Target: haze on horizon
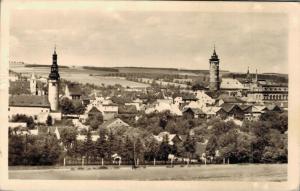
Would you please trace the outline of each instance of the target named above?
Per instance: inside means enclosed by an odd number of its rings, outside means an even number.
[[[260,73],[264,72],[271,73],[288,73],[288,19],[286,15],[275,13],[231,13],[190,11],[169,11],[153,10],[149,11],[104,9],[98,8],[96,9],[45,9],[41,10],[31,9],[20,9],[12,11],[10,17],[10,60],[41,64],[51,64],[52,55],[55,43],[57,47],[58,65],[78,66],[121,67],[127,66],[136,67],[150,67],[175,68],[199,70],[207,70],[209,66],[208,60],[212,54],[214,43],[220,59],[220,69],[235,72],[246,72],[248,65],[253,73],[257,68]]]

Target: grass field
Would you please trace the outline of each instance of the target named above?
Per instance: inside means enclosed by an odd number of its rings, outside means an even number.
[[[287,180],[287,164],[250,164],[246,165],[208,165],[185,167],[176,166],[173,168],[168,168],[165,166],[159,166],[135,169],[134,170],[127,166],[119,169],[110,168],[108,169],[97,169],[97,166],[87,166],[79,170],[78,167],[53,168],[31,169],[27,167],[21,170],[20,168],[10,168],[9,173],[9,179],[28,179],[73,180],[205,180],[209,180],[217,181],[215,180],[230,181],[274,181],[278,182]]]

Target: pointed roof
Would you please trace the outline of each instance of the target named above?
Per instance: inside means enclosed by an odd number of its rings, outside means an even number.
[[[215,44],[214,46],[214,50],[212,56],[211,55],[210,61],[219,61],[219,59],[215,49]]]
[[[57,60],[56,47],[54,48],[54,52],[52,56],[52,63],[50,72],[49,77],[49,79],[54,80],[58,80],[60,77],[59,73],[58,68]]]
[[[199,108],[193,108],[188,107],[184,108],[182,112],[186,112],[190,111],[197,115],[202,114],[206,114]]]
[[[88,111],[89,114],[96,113],[101,113],[99,109],[94,106]]]

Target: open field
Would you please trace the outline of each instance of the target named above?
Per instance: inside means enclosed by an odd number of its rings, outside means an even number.
[[[62,79],[66,79],[66,80],[79,83],[84,83],[82,84],[88,83],[100,86],[103,84],[106,86],[109,85],[113,85],[118,84],[124,87],[138,88],[142,88],[150,86],[148,84],[140,83],[126,80],[126,79],[110,77],[106,76],[102,76],[100,75],[111,73],[111,72],[103,70],[104,71],[94,70],[84,69],[81,67],[77,67],[75,68],[60,68],[60,75]],[[50,69],[46,67],[25,67],[25,65],[19,64],[12,64],[11,63],[10,68],[12,71],[19,72],[24,74],[28,74],[29,76],[33,73],[41,76],[47,78],[49,74]]]
[[[53,180],[57,179],[62,180],[76,180],[74,179],[83,180],[184,180],[225,181],[274,181],[278,182],[287,180],[287,164],[248,164],[246,165],[206,165],[185,167],[176,166],[173,168],[168,168],[165,166],[160,166],[135,169],[135,171],[128,166],[123,166],[119,169],[110,168],[108,169],[98,169],[98,166],[85,166],[83,170],[79,170],[78,167],[72,167],[49,168],[35,169],[26,167],[22,170],[19,168],[10,168],[9,173],[9,179],[49,179]]]

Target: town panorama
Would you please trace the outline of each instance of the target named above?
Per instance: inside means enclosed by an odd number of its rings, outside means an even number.
[[[31,64],[18,61],[10,61],[9,82],[9,164],[11,168],[19,166],[52,166],[56,168],[67,168],[71,171],[95,170],[99,175],[103,171],[111,169],[126,168],[136,172],[154,168],[171,170],[175,169],[174,174],[179,173],[178,178],[156,171],[150,179],[184,179],[188,168],[203,171],[198,166],[214,166],[216,172],[227,165],[229,175],[232,169],[228,166],[236,164],[264,164],[287,163],[288,79],[287,75],[272,73],[260,73],[254,68],[245,67],[245,73],[236,73],[222,70],[222,55],[217,55],[217,48],[212,48],[211,55],[207,55],[207,70],[188,70],[168,68],[118,67],[75,67],[59,65],[60,50],[55,47],[49,58],[52,53],[52,63],[48,65]],[[118,177],[98,177],[116,179],[144,179],[136,173],[133,177],[125,175]],[[263,174],[263,170],[252,166],[244,172],[255,171]],[[68,77],[80,73],[87,75],[76,80]],[[13,177],[29,178],[16,172]],[[286,173],[286,169],[280,167],[274,170]],[[231,176],[233,180],[239,176]]]

